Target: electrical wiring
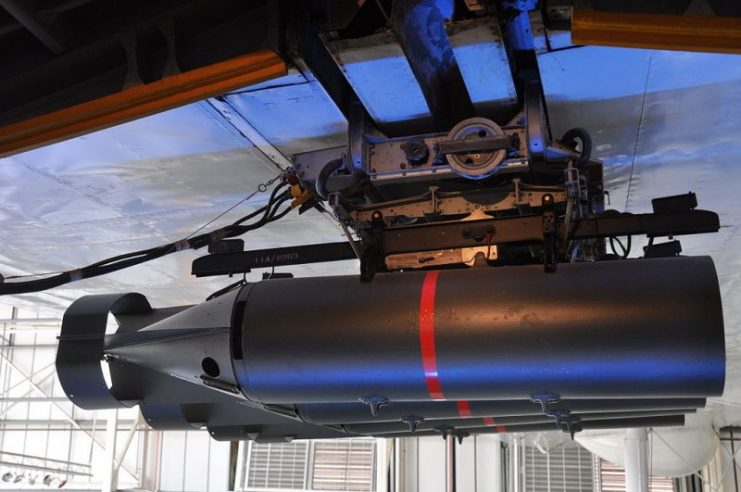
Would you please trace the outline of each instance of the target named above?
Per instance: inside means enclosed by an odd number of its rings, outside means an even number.
[[[627,259],[630,253],[631,249],[632,240],[632,236],[627,236],[627,240],[625,244],[617,237],[609,237],[609,242],[612,252],[617,256],[623,259]],[[616,247],[616,242],[619,247],[620,251],[619,253]]]
[[[206,226],[203,226],[187,237],[178,241],[146,249],[126,253],[95,262],[78,269],[60,272],[45,278],[12,282],[0,282],[0,295],[29,293],[43,291],[75,281],[107,274],[160,258],[173,253],[187,249],[199,249],[220,240],[239,236],[282,218],[293,209],[290,205],[284,209],[280,210],[283,205],[291,199],[290,191],[284,190],[286,184],[285,180],[281,180],[271,191],[267,204],[227,225],[207,233],[195,234]],[[260,218],[252,223],[245,223],[256,217]]]
[[[284,177],[284,173],[281,172],[269,180],[259,185],[254,191],[237,202],[230,207],[219,214],[189,234],[186,239],[196,234],[210,225],[243,203],[248,201],[259,193],[267,191],[267,187],[271,185],[276,181]]]
[[[254,218],[254,217],[263,213],[264,215],[263,219],[267,218],[269,214],[269,207],[274,204],[277,198],[277,192],[286,186],[286,182],[282,182],[275,186],[269,197],[267,205],[239,219],[231,224],[234,226],[239,225],[248,220]]]

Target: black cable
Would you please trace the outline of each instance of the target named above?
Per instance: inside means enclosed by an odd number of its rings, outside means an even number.
[[[282,205],[290,200],[291,196],[290,194],[286,193],[285,197],[282,198],[276,201],[275,205],[272,208],[270,212],[267,217],[268,220],[271,220],[276,214],[278,210]]]
[[[291,199],[291,194],[287,190],[282,193],[277,193],[285,186],[285,182],[280,182],[273,190],[267,204],[224,227],[212,231],[171,243],[155,247],[127,253],[119,255],[96,262],[76,270],[62,272],[45,278],[15,282],[9,282],[0,283],[0,295],[29,293],[41,291],[56,287],[78,280],[95,277],[127,268],[165,256],[186,249],[199,249],[219,240],[234,237],[259,228],[271,222],[278,220],[288,214],[292,210],[291,206],[279,212],[280,207]],[[245,222],[262,214],[256,222],[245,224]]]
[[[571,147],[572,149],[576,149],[576,141],[577,139],[581,141],[580,155],[575,163],[576,168],[581,168],[590,160],[592,151],[592,142],[590,134],[585,129],[577,127],[569,130],[562,136],[561,141],[564,145]]]
[[[290,199],[290,193],[287,191],[272,200],[276,203],[266,205],[263,217],[257,221],[248,225],[242,225],[240,219],[239,223],[234,223],[224,228],[226,232],[225,237],[235,237],[255,229],[261,227],[270,222],[272,217],[279,206]]]
[[[611,250],[614,255],[618,257],[622,257],[622,255],[624,252],[624,248],[622,252],[622,253],[618,253],[615,243],[616,242],[622,246],[622,244],[619,239],[618,239],[614,237],[610,237],[609,240]]]
[[[343,167],[344,163],[343,159],[335,159],[327,163],[321,170],[316,180],[315,186],[317,195],[322,199],[327,199],[328,192],[326,189],[326,183],[329,177],[335,172]]]
[[[134,257],[141,256],[155,252],[159,248],[150,248],[145,250],[141,250],[124,254],[109,258],[92,264],[83,268],[92,268],[105,265],[122,260],[128,259]]]
[[[632,236],[628,236],[625,245],[618,237],[609,237],[609,241],[612,252],[617,256],[623,259],[627,259],[630,253],[632,246]],[[618,253],[615,243],[619,245],[621,252],[622,253]]]
[[[289,191],[287,191],[275,198],[274,202],[270,208],[269,212],[267,212],[263,218],[264,220],[269,221],[275,214],[279,207],[291,199],[292,195]]]
[[[247,220],[253,218],[261,213],[265,213],[267,217],[266,209],[267,211],[275,201],[276,199],[277,192],[287,184],[284,182],[282,182],[275,186],[268,199],[268,203],[264,206],[257,210],[235,221],[232,225],[237,225],[241,224]]]
[[[269,205],[264,205],[264,206],[257,209],[251,213],[247,215],[242,217],[233,223],[232,225],[238,225],[246,221],[255,217],[256,216],[264,213],[268,206]]]
[[[276,221],[288,214],[293,208],[289,206],[281,212],[271,217],[270,222]]]

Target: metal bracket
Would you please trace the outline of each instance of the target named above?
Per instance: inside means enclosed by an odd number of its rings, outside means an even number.
[[[664,257],[679,256],[682,251],[681,242],[676,240],[666,242],[657,244],[653,244],[653,241],[643,248],[645,258],[653,258]]]
[[[459,444],[462,444],[464,438],[469,437],[470,433],[466,431],[458,429],[456,429],[449,433],[451,435],[457,439]]]
[[[556,393],[536,393],[530,395],[531,401],[541,405],[542,410],[545,415],[548,415],[548,405],[561,401],[560,395]]]
[[[408,416],[403,416],[400,420],[404,423],[406,423],[409,427],[410,432],[416,432],[417,428],[419,424],[426,420],[422,417],[414,415],[410,415]]]
[[[455,221],[387,228],[383,232],[384,255],[443,249],[469,247],[482,245],[475,237],[467,236],[463,233],[474,224],[479,229],[493,227],[494,233],[490,243],[498,245],[515,243],[535,245],[543,243],[543,215],[528,215],[471,221]],[[606,238],[611,236],[644,235],[650,237],[672,236],[716,232],[720,229],[719,217],[716,213],[703,210],[693,210],[686,212],[652,214],[607,214],[575,220],[569,236],[569,240],[580,240]],[[564,225],[556,221],[553,226],[556,234]]]
[[[347,242],[332,243],[247,251],[236,251],[206,255],[193,261],[192,266],[192,275],[199,277],[247,273],[256,268],[269,268],[281,266],[353,259],[356,255],[351,244]]]
[[[554,206],[554,199],[552,194],[545,194],[542,199],[542,205],[543,209],[542,218],[543,248],[544,269],[546,273],[552,273],[556,271],[557,263],[557,243]]]
[[[441,7],[441,3],[433,0],[399,0],[392,3],[391,23],[396,37],[404,52],[429,108],[438,129],[447,130],[460,120],[474,115],[474,109],[445,27],[445,19],[453,12]]]
[[[382,234],[385,227],[383,220],[383,215],[379,212],[373,212],[370,228],[367,232],[367,240],[365,241],[365,247],[360,258],[360,276],[361,282],[367,283],[371,281],[379,268],[383,266],[384,255],[383,251]]]
[[[567,409],[551,409],[549,405],[545,405],[548,409],[545,415],[549,417],[553,417],[556,423],[559,427],[563,421],[571,416],[571,411]]]
[[[434,432],[435,431],[440,432],[441,436],[445,441],[450,434],[455,430],[453,427],[445,425],[439,425],[433,427]]]
[[[547,123],[545,119],[542,101],[542,86],[538,80],[532,80],[524,83],[524,109],[526,117],[527,133],[527,142],[529,154],[532,160],[541,162],[545,160],[545,151],[548,145]]]
[[[193,262],[192,273],[197,276],[228,275],[247,272],[251,269],[345,260],[361,257],[361,277],[364,282],[371,281],[376,272],[396,269],[387,264],[387,257],[402,258],[410,254],[428,258],[422,253],[460,251],[486,248],[498,252],[509,245],[520,246],[544,246],[544,263],[546,271],[554,271],[558,258],[558,239],[563,236],[568,241],[597,241],[614,236],[645,235],[650,238],[716,232],[720,229],[719,216],[714,212],[696,209],[676,212],[636,214],[604,214],[573,219],[569,225],[557,218],[551,204],[556,205],[555,195],[542,191],[540,196],[543,213],[496,218],[483,218],[478,220],[438,222],[387,227],[382,211],[362,211],[370,214],[370,227],[359,230],[360,244],[342,242],[209,255],[197,259]],[[424,198],[427,208],[431,199],[442,210],[449,206],[449,198],[435,190]],[[398,203],[397,208],[417,206]],[[677,246],[673,245],[670,251],[675,255]],[[647,255],[660,252],[649,249]],[[525,191],[519,190],[520,200]]]
[[[568,432],[573,440],[576,433],[583,430],[581,423],[581,419],[577,416],[569,415],[571,416],[564,417],[558,425],[564,432]]]
[[[381,408],[385,406],[390,405],[390,401],[386,397],[375,395],[371,395],[373,396],[364,397],[359,400],[368,406],[370,410],[372,416],[377,416]]]

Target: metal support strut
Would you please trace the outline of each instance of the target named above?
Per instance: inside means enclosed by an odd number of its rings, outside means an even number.
[[[627,492],[648,492],[649,486],[648,454],[647,435],[647,428],[626,429],[624,456],[625,454],[625,480]]]
[[[446,446],[446,492],[456,492],[456,437],[453,433],[449,433],[445,436]]]

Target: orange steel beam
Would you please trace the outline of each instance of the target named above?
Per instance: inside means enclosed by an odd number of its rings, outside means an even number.
[[[281,76],[287,73],[286,65],[274,51],[262,50],[256,52],[178,74],[154,82],[133,87],[124,91],[16,123],[0,128],[0,157],[70,138],[146,116]]]
[[[688,51],[727,53],[741,53],[741,18],[702,16],[690,16],[647,14],[634,14],[601,12],[584,9],[574,9],[572,16],[572,43],[580,45],[594,45]]]

